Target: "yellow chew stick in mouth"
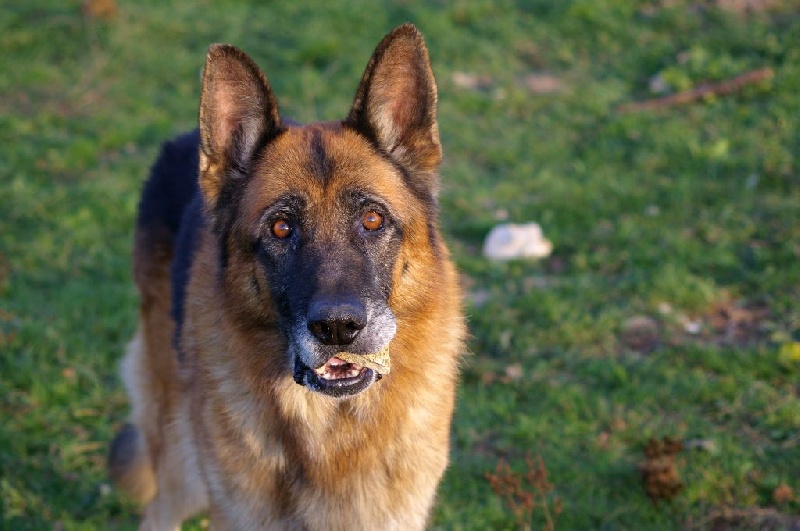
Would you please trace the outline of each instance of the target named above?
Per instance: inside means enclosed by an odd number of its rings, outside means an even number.
[[[348,352],[338,352],[335,356],[344,361],[372,369],[382,375],[389,374],[390,368],[389,346],[388,345],[378,352],[367,354],[356,354]]]

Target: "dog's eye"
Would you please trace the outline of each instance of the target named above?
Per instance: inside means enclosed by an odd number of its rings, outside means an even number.
[[[284,219],[278,219],[272,224],[271,231],[274,236],[279,239],[284,239],[289,237],[292,233],[293,229],[289,222]]]
[[[362,224],[365,230],[370,231],[374,231],[378,230],[382,228],[384,219],[382,215],[377,212],[373,211],[369,211],[363,215],[362,220]]]

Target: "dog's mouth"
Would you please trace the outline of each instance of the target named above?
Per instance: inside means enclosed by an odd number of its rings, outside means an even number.
[[[297,383],[305,386],[314,391],[330,396],[340,398],[352,396],[362,392],[382,377],[378,372],[370,368],[355,363],[347,362],[335,356],[327,361],[324,365],[316,369],[310,369],[299,357],[295,358],[294,378]]]
[[[346,362],[338,357],[332,357],[326,364],[319,368],[314,370],[317,377],[325,381],[329,382],[337,380],[346,380],[355,378],[361,375],[366,368],[358,364]]]

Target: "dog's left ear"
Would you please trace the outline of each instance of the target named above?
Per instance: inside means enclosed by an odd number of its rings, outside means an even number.
[[[437,91],[426,45],[420,32],[411,24],[405,24],[392,31],[378,45],[366,69],[346,122],[370,137],[386,152],[411,172],[414,178],[421,179],[430,193],[435,194],[438,186],[438,169],[442,156],[436,115]]]
[[[281,129],[281,122],[275,97],[264,75],[255,63],[243,52],[234,46],[219,44],[209,47],[203,74],[203,85],[199,112],[200,134],[200,170],[199,183],[206,206],[213,214],[220,194],[233,179],[242,178],[247,174],[254,151],[268,136],[277,134]]]

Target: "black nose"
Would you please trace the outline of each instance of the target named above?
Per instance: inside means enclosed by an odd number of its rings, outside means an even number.
[[[366,310],[362,303],[352,300],[323,300],[312,303],[308,313],[308,328],[315,337],[322,343],[328,345],[346,345],[352,343],[358,334],[367,324]]]

